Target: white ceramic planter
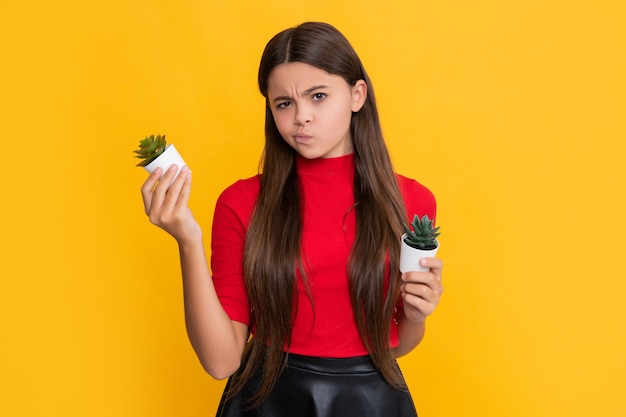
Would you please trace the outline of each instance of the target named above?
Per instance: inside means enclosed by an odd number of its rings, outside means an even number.
[[[144,167],[151,174],[157,167],[161,167],[164,174],[171,164],[177,164],[178,171],[174,178],[176,178],[182,167],[186,165],[184,161],[179,153],[173,144],[169,144],[166,148],[164,152],[160,155],[153,161]]]
[[[404,238],[406,237],[406,233],[402,235],[401,240],[400,269],[401,273],[412,271],[428,272],[430,268],[426,268],[419,265],[420,259],[426,257],[435,257],[439,247],[439,242],[437,242],[437,248],[430,250],[422,250],[413,248],[404,242]]]

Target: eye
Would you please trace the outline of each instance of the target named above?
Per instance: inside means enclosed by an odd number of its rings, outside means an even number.
[[[279,109],[283,109],[288,107],[291,103],[292,102],[286,101],[284,102],[278,103],[276,107]]]
[[[327,95],[324,93],[323,93],[319,92],[321,93],[316,93],[312,95],[312,99],[315,101],[320,101],[326,98]]]

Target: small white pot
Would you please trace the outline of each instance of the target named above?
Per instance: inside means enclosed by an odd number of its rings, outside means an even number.
[[[178,168],[178,171],[174,178],[178,177],[178,173],[183,166],[186,165],[184,161],[179,153],[173,144],[169,144],[166,148],[165,151],[154,160],[144,167],[151,174],[157,167],[161,167],[164,174],[171,164],[176,164]]]
[[[439,248],[439,244],[438,240],[436,249],[426,250],[422,250],[414,248],[405,243],[406,232],[401,238],[400,270],[403,273],[411,271],[427,272],[431,269],[420,266],[419,263],[420,259],[426,257],[435,257]]]

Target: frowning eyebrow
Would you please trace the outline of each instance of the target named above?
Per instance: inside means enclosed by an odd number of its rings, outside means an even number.
[[[325,85],[315,85],[306,90],[300,95],[305,96],[306,96],[310,94],[314,91],[320,89],[329,88]],[[287,101],[292,99],[292,97],[286,96],[278,96],[272,100],[273,102],[282,101]]]

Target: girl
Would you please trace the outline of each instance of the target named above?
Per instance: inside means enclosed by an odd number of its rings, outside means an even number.
[[[266,102],[265,141],[261,175],[234,183],[221,194],[216,205],[212,234],[211,276],[206,261],[201,229],[188,208],[192,177],[186,166],[172,184],[177,167],[151,173],[141,189],[149,220],[169,233],[178,241],[182,269],[187,332],[199,359],[206,371],[216,379],[230,378],[217,414],[221,416],[386,416],[417,416],[395,358],[410,352],[423,339],[426,317],[432,313],[442,293],[441,277],[442,261],[433,257],[422,261],[431,272],[398,273],[401,227],[413,214],[435,216],[435,199],[430,191],[415,181],[395,174],[382,136],[372,84],[353,48],[342,34],[329,24],[308,22],[279,33],[267,43],[259,66],[258,83]]]

